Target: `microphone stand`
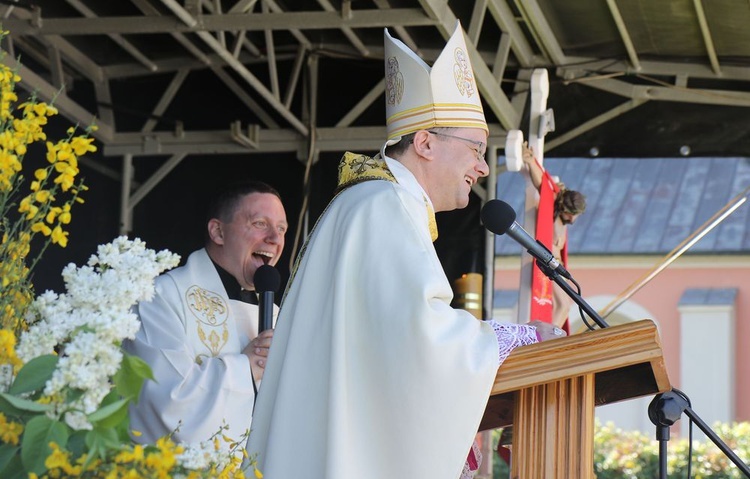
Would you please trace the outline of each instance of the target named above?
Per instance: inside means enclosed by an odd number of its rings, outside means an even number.
[[[670,434],[669,427],[679,420],[683,411],[740,470],[746,477],[750,479],[750,469],[690,407],[689,400],[685,394],[675,388],[671,390],[657,395],[649,405],[648,414],[651,421],[656,427],[656,438],[659,442],[659,466],[660,472],[659,479],[667,479],[667,444]],[[602,329],[609,327],[605,320],[581,297],[559,273],[541,261],[534,261],[542,272],[564,290],[568,296],[580,306]]]
[[[656,427],[656,438],[660,442],[659,453],[660,458],[659,479],[667,479],[666,443],[669,439],[670,431],[669,427],[679,420],[683,411],[741,471],[746,477],[750,478],[750,467],[741,460],[718,436],[690,407],[688,398],[681,391],[674,389],[657,395],[650,404],[648,410],[649,419]]]
[[[603,329],[609,327],[609,324],[583,299],[559,273],[538,259],[535,262],[541,271],[551,280],[560,286],[573,301],[577,303],[587,315],[593,319],[599,327]]]

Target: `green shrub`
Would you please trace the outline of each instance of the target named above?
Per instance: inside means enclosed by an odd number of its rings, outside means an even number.
[[[602,425],[597,421],[595,426],[594,471],[597,479],[657,479],[659,475],[659,444],[655,437],[655,428],[653,434],[646,434],[636,431],[624,431],[609,423]],[[701,441],[693,441],[691,478],[700,479],[724,479],[745,478],[744,474],[723,453],[709,438]],[[711,427],[731,450],[747,463],[750,458],[750,422],[728,424],[716,423]],[[687,438],[679,438],[673,435],[667,446],[668,479],[687,479],[689,443]],[[493,479],[507,479],[510,474],[508,465],[495,454],[493,460]],[[493,433],[494,445],[500,438],[500,429]],[[683,428],[688,424],[686,417],[683,422]],[[694,425],[694,433],[700,430]]]

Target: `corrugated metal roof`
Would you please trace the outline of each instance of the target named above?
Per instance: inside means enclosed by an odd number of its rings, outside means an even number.
[[[738,288],[690,288],[685,290],[680,299],[678,305],[681,306],[729,306],[735,303],[738,293]]]
[[[582,192],[587,198],[587,209],[569,229],[569,255],[602,255],[664,254],[671,251],[701,227],[714,215],[738,195],[750,187],[750,158],[659,158],[637,159],[605,158],[547,158],[544,163],[550,173],[560,178],[568,188]],[[691,248],[686,254],[697,253],[743,254],[750,253],[750,206],[746,202],[736,210]],[[525,176],[520,173],[506,172],[498,177],[498,198],[510,204],[517,212],[517,223],[524,225]],[[505,235],[496,237],[496,253],[501,256],[519,255],[520,246]]]

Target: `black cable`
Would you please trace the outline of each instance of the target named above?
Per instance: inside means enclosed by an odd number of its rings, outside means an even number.
[[[687,478],[690,478],[692,474],[692,458],[693,450],[692,446],[693,440],[693,422],[692,418],[688,416],[688,449],[687,472]],[[689,407],[691,407],[691,403],[690,400],[685,393],[680,390],[676,388],[672,388],[672,391],[676,393],[683,398]]]
[[[595,330],[594,326],[590,323],[586,317],[587,316],[584,311],[580,304],[578,306],[580,316],[582,321],[586,326],[588,330],[593,331]],[[575,285],[576,289],[576,293],[580,296],[582,295],[582,288],[576,280],[571,277],[569,280],[571,282]]]

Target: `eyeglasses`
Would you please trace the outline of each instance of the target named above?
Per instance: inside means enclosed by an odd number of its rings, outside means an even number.
[[[486,146],[484,142],[472,140],[470,139],[444,133],[427,130],[428,133],[436,135],[460,140],[476,145],[476,147],[469,146],[475,153],[477,161],[481,162],[485,160]]]

